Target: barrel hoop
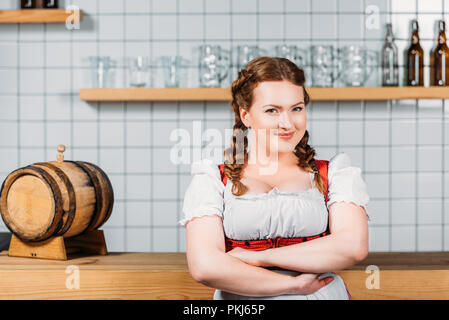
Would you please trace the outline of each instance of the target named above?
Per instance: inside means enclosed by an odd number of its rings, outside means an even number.
[[[112,184],[109,179],[105,172],[99,167],[94,164],[87,162],[83,161],[82,163],[89,165],[90,165],[96,169],[103,177],[106,183],[108,188],[107,190],[109,191],[108,194],[109,202],[107,211],[103,220],[99,226],[98,227],[102,226],[109,218],[111,215],[113,208],[114,198],[114,194]]]
[[[90,221],[86,229],[82,231],[79,235],[81,235],[90,230],[93,225],[95,225],[99,218],[99,212],[101,208],[100,204],[102,203],[102,198],[101,191],[100,191],[98,178],[95,175],[91,170],[81,163],[76,161],[65,161],[72,163],[77,166],[87,174],[87,175],[90,179],[95,191],[96,202],[95,203],[95,209]]]
[[[22,176],[27,175],[32,175],[37,177],[43,180],[49,187],[52,192],[55,205],[54,215],[51,223],[46,230],[42,234],[44,235],[36,239],[30,239],[23,236],[19,234],[13,230],[8,225],[8,228],[15,236],[24,241],[28,242],[32,242],[43,241],[48,239],[58,232],[61,226],[62,214],[62,196],[61,191],[59,187],[53,177],[44,170],[40,168],[31,166],[26,166],[26,167],[16,170],[12,173],[9,176],[16,179]],[[7,195],[12,184],[8,184],[10,185],[5,188],[2,187],[1,208],[6,210],[7,204]],[[11,176],[18,171],[21,171],[15,177]],[[9,179],[7,178],[4,183]]]
[[[76,196],[73,185],[68,177],[63,170],[56,166],[50,163],[46,162],[36,163],[33,165],[37,165],[47,167],[53,170],[64,183],[66,187],[68,193],[69,201],[69,207],[68,211],[64,211],[64,216],[68,214],[67,219],[65,224],[55,236],[61,236],[66,233],[71,226],[73,222],[75,216],[76,208]]]
[[[23,168],[19,168],[11,172],[3,182],[2,185],[0,192],[0,213],[2,216],[3,221],[6,226],[10,231],[12,233],[17,237],[20,238],[20,237],[9,225],[10,222],[6,215],[7,209],[7,205],[6,200],[7,202],[7,195],[9,190],[9,186],[5,191],[5,187],[7,180],[8,182],[8,178],[12,177],[17,171],[23,170]],[[6,192],[5,194],[3,193]]]

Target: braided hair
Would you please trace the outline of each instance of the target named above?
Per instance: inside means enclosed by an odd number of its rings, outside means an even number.
[[[235,122],[233,128],[233,133],[230,147],[224,150],[224,174],[233,182],[232,193],[237,196],[245,194],[249,189],[240,181],[242,174],[248,163],[248,153],[247,149],[248,145],[248,129],[243,122],[240,116],[240,108],[249,111],[253,101],[253,91],[261,81],[278,81],[287,80],[294,84],[302,87],[304,94],[304,100],[306,107],[310,99],[304,86],[305,80],[304,71],[295,64],[286,58],[274,57],[259,57],[250,61],[245,68],[239,71],[237,79],[234,80],[231,87],[232,98],[231,105],[235,115]],[[316,154],[315,149],[308,144],[309,134],[307,130],[300,142],[295,146],[294,153],[298,159],[298,166],[304,169],[305,171],[314,173],[314,183],[316,188],[324,195],[324,183],[320,175],[314,158]]]

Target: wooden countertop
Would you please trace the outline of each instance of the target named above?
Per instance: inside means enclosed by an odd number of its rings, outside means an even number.
[[[68,261],[61,261],[25,258],[9,257],[6,250],[0,253],[0,299],[212,299],[214,289],[198,283],[192,279],[188,271],[185,253],[110,253],[106,256],[72,256]],[[350,268],[335,272],[342,277],[354,299],[449,299],[449,252],[373,252],[364,261]],[[373,273],[366,272],[367,266],[377,266],[379,270],[379,289],[368,289],[366,285],[368,277],[373,277]],[[79,275],[79,289],[75,279]]]

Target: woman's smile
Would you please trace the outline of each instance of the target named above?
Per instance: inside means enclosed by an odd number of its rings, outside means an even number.
[[[280,137],[278,138],[285,140],[289,140],[293,137],[295,133],[293,132],[289,132],[291,133],[280,133],[276,135]]]

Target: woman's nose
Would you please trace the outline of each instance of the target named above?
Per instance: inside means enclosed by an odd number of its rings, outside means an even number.
[[[281,114],[279,121],[279,126],[283,128],[290,128],[292,125],[292,123],[288,115],[286,114]]]

